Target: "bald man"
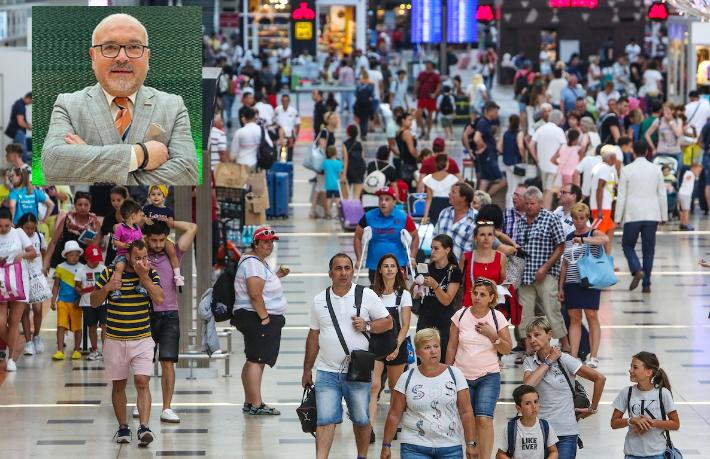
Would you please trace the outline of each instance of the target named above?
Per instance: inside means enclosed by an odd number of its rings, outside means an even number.
[[[60,94],[56,99],[42,153],[42,167],[47,183],[72,184],[102,182],[146,186],[157,183],[176,185],[194,185],[197,180],[197,162],[195,145],[191,135],[190,123],[186,107],[180,96],[166,93],[144,85],[152,50],[148,46],[148,33],[143,24],[128,14],[113,14],[103,19],[95,28],[92,35],[92,45],[88,51],[97,84],[72,93]]]

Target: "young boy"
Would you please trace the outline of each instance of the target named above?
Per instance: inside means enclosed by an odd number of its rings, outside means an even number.
[[[169,225],[174,219],[174,213],[172,209],[166,207],[165,203],[169,193],[168,187],[164,185],[150,185],[148,198],[151,204],[146,204],[143,208],[143,212],[146,218],[151,220],[144,223],[151,224],[153,220],[160,220],[164,221]],[[174,249],[174,245],[170,240],[166,246],[166,251],[173,269],[175,284],[178,288],[184,286],[184,278],[181,274],[180,265],[178,258]]]
[[[689,216],[691,208],[693,192],[695,187],[695,183],[696,179],[702,170],[702,166],[696,163],[692,165],[690,169],[685,171],[683,175],[681,184],[678,193],[678,201],[680,209],[680,231],[690,231],[695,230],[693,226],[689,224]]]
[[[65,355],[63,351],[65,333],[68,329],[74,333],[74,350],[71,356],[73,360],[81,359],[80,345],[82,337],[82,311],[78,303],[80,295],[75,283],[76,274],[83,269],[83,265],[78,261],[83,252],[76,240],[67,241],[61,254],[65,260],[55,268],[52,296],[51,309],[57,311],[57,352],[52,356],[53,360],[65,360]]]
[[[537,417],[539,410],[539,397],[535,388],[528,385],[522,385],[513,390],[513,398],[519,415],[509,421],[502,432],[500,447],[496,455],[496,459],[545,459],[558,459],[556,444],[559,439],[547,421]],[[547,457],[544,453],[547,448]]]
[[[325,179],[325,189],[327,201],[326,218],[331,219],[331,210],[334,200],[337,207],[340,203],[340,186],[339,181],[343,171],[343,162],[337,158],[337,151],[336,146],[332,145],[326,148],[327,159],[323,162],[323,168]]]
[[[107,319],[105,303],[96,308],[92,308],[90,302],[90,297],[91,293],[95,288],[95,282],[98,277],[105,268],[101,250],[98,246],[94,244],[87,246],[84,257],[87,263],[76,273],[75,280],[76,286],[81,294],[79,305],[83,311],[84,321],[88,330],[91,347],[91,351],[87,359],[93,361],[103,358],[102,354],[98,349],[97,325],[101,324],[102,329],[101,336],[102,350],[105,339],[106,323]]]
[[[443,93],[437,97],[437,108],[440,115],[441,127],[443,128],[445,135],[448,140],[452,140],[454,138],[453,127],[453,120],[455,116],[456,101],[451,92],[451,87],[447,85],[443,87]]]

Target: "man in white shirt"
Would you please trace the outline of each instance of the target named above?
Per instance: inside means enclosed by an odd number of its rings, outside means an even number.
[[[256,92],[255,97],[256,103],[253,108],[257,111],[257,123],[262,126],[268,129],[272,125],[274,121],[274,109],[269,103],[265,101],[265,96],[260,92]]]
[[[638,285],[643,278],[643,293],[650,293],[650,281],[655,249],[655,240],[658,223],[667,221],[668,215],[666,188],[660,168],[646,159],[648,147],[645,141],[634,142],[634,161],[622,168],[619,181],[617,203],[615,214],[616,223],[623,223],[622,249],[629,265],[629,271],[634,274],[629,289],[633,291]],[[642,242],[643,268],[639,261],[635,248],[640,233]]]
[[[393,94],[392,108],[397,107],[401,107],[409,111],[408,97],[407,96],[408,87],[406,79],[406,71],[402,69],[397,71],[397,77],[391,82],[389,91]]]
[[[547,90],[547,95],[551,104],[552,104],[553,108],[560,109],[560,103],[561,93],[564,88],[568,85],[568,81],[563,77],[563,69],[556,68],[552,71],[555,78],[550,81]]]
[[[552,204],[553,191],[560,185],[557,183],[558,175],[558,168],[550,160],[559,148],[566,143],[566,137],[563,130],[559,126],[562,121],[562,114],[559,110],[555,110],[550,113],[548,121],[537,129],[532,137],[531,150],[531,154],[537,163],[541,171],[541,176],[544,194],[543,197],[543,207],[549,210]],[[543,118],[546,114],[546,110],[543,107]]]
[[[710,103],[705,99],[700,99],[698,90],[691,90],[688,95],[689,101],[685,107],[685,114],[688,120],[688,122],[695,130],[698,136],[701,132],[703,127],[710,117]]]
[[[372,290],[353,284],[353,261],[347,254],[339,253],[332,257],[329,263],[329,275],[333,285],[316,296],[311,310],[310,329],[307,337],[302,380],[303,387],[313,385],[313,366],[317,369],[316,380],[317,425],[316,436],[316,459],[327,459],[333,442],[336,424],[342,423],[343,414],[342,399],[345,398],[353,425],[358,457],[366,457],[372,430],[368,409],[371,383],[349,381],[346,377],[349,354],[354,350],[368,350],[368,342],[364,332],[382,333],[392,328],[394,322],[380,299]],[[356,295],[361,295],[360,315],[356,316]],[[332,317],[336,317],[337,325],[348,352],[344,349]]]
[[[230,152],[236,163],[244,165],[252,169],[256,168],[257,160],[257,151],[261,141],[262,131],[262,127],[255,123],[256,114],[255,110],[249,107],[244,107],[242,111],[243,118],[245,123],[243,127],[237,130],[232,141]],[[273,145],[270,137],[267,133],[265,136],[266,141],[269,145]]]
[[[590,206],[594,222],[592,226],[608,235],[609,240],[605,247],[606,255],[611,255],[613,244],[614,230],[615,226],[612,217],[612,205],[615,198],[614,189],[617,183],[617,174],[616,170],[617,158],[617,148],[613,145],[604,145],[601,150],[602,162],[594,166],[591,171]]]
[[[276,108],[274,116],[274,121],[278,128],[279,144],[287,146],[287,161],[292,161],[294,145],[300,130],[300,117],[296,108],[290,105],[290,97],[287,93],[282,96],[282,104]]]
[[[618,91],[614,90],[614,85],[612,81],[607,81],[604,86],[604,89],[598,93],[595,105],[599,113],[600,117],[606,114],[609,110],[609,99],[617,100],[621,97]]]
[[[627,57],[629,62],[632,63],[636,62],[637,58],[641,53],[641,47],[636,43],[636,39],[632,37],[629,42],[625,47],[625,53]]]
[[[370,70],[369,65],[369,61],[366,55],[359,49],[355,49],[355,67],[354,71],[355,73],[355,77],[359,79],[361,75],[361,72],[363,69],[369,71]]]

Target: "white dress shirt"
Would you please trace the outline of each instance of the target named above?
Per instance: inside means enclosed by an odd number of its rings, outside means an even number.
[[[626,223],[638,221],[668,221],[668,213],[666,188],[660,167],[643,158],[638,158],[622,168],[619,182],[615,215],[615,219],[618,224],[622,221]]]

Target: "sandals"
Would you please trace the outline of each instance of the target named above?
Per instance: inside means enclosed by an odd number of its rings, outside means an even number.
[[[250,415],[260,416],[258,415],[281,415],[280,411],[272,407],[267,406],[267,405],[263,403],[258,407],[252,405],[248,412]]]

